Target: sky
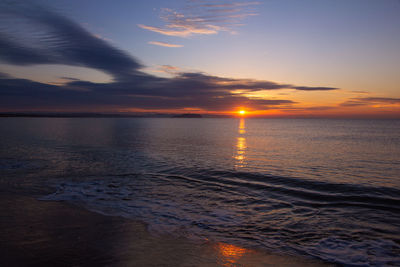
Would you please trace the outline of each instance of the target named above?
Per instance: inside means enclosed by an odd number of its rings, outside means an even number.
[[[59,0],[11,1],[5,0],[0,2],[0,112],[29,112],[186,113],[233,114],[243,109],[248,116],[277,117],[337,117],[400,118],[400,0],[308,0],[218,1],[194,0],[156,1]]]

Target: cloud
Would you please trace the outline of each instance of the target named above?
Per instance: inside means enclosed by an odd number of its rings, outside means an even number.
[[[180,72],[178,68],[168,65],[163,66],[164,71],[169,71],[172,77],[159,77],[145,73],[141,70],[142,66],[136,59],[105,41],[93,35],[74,22],[65,17],[40,6],[35,5],[29,2],[0,2],[0,58],[4,63],[19,65],[58,64],[77,66],[84,66],[103,71],[112,75],[114,81],[107,83],[97,83],[80,80],[72,77],[61,77],[65,82],[61,84],[49,84],[36,82],[26,79],[19,79],[0,73],[0,106],[4,109],[15,110],[28,109],[32,110],[65,109],[106,109],[118,110],[122,108],[138,108],[150,110],[194,108],[211,111],[221,111],[232,110],[239,106],[246,106],[252,109],[264,109],[288,107],[297,103],[289,99],[258,99],[246,97],[245,93],[263,90],[271,90],[292,89],[304,91],[315,91],[336,90],[331,87],[313,87],[284,84],[261,80],[220,77],[197,72]],[[235,90],[241,90],[241,94],[234,93]]]
[[[117,78],[125,76],[142,67],[138,61],[122,51],[112,46],[108,42],[93,35],[76,23],[56,13],[52,12],[44,7],[35,5],[28,2],[10,2],[4,1],[0,3],[0,24],[4,25],[0,29],[0,60],[9,63],[19,65],[48,64],[64,64],[69,65],[84,66],[104,71],[112,75]]]
[[[367,94],[371,93],[367,91],[355,90],[350,92],[353,92],[351,93],[360,94]]]
[[[184,46],[182,45],[176,44],[172,44],[163,42],[153,41],[151,41],[147,43],[151,44],[165,47],[177,48],[182,47]]]
[[[222,31],[233,33],[237,32],[233,29],[240,26],[240,22],[247,17],[258,15],[251,7],[260,4],[259,2],[219,2],[210,4],[193,1],[188,1],[187,5],[181,10],[175,10],[168,8],[161,9],[160,18],[164,21],[164,25],[162,27],[158,27],[140,24],[138,26],[143,29],[169,36],[184,37],[188,37],[194,35],[207,35],[216,34]]]
[[[167,65],[162,65],[157,68],[157,71],[176,75],[180,70],[180,68],[175,66]]]
[[[394,98],[376,97],[363,97],[359,98],[351,98],[345,102],[341,103],[340,106],[349,107],[358,106],[362,106],[376,104],[387,104],[391,105],[396,104],[400,104],[400,98]]]
[[[324,91],[337,90],[337,88],[329,87],[318,87],[298,86],[287,84],[281,84],[269,81],[256,80],[252,79],[237,79],[214,76],[208,75],[201,73],[181,73],[174,79],[176,83],[186,83],[189,81],[194,84],[199,85],[199,88],[213,88],[213,90],[223,90],[228,91],[237,90],[241,90],[245,93],[246,92],[268,90],[290,89],[294,89],[302,91]]]

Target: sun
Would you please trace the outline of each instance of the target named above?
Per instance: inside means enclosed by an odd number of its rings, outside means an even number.
[[[241,115],[245,115],[246,111],[244,110],[240,110],[237,112]]]

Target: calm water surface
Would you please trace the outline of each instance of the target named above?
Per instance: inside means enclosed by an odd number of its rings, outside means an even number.
[[[193,238],[208,239],[284,253],[304,255],[351,266],[365,266],[400,265],[400,120],[238,119],[183,119],[129,118],[120,119],[82,118],[2,118],[0,132],[0,183],[4,186],[16,186],[35,192],[51,187],[54,192],[41,198],[47,200],[66,200],[105,214],[118,215],[146,221],[152,231],[183,235]]]

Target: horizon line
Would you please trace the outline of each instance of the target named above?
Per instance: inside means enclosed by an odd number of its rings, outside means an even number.
[[[196,118],[228,118],[261,119],[378,119],[376,120],[385,119],[400,119],[399,115],[395,116],[391,116],[387,114],[383,115],[377,115],[373,116],[369,115],[347,115],[349,116],[341,115],[290,115],[248,115],[242,116],[234,114],[221,114],[199,113],[172,113],[168,112],[164,113],[160,112],[134,112],[136,113],[116,112],[58,112],[36,111],[25,111],[23,112],[0,112],[0,118],[20,117],[43,118],[136,118],[151,118],[149,117],[158,118],[185,118],[185,116],[199,115],[201,116]]]

